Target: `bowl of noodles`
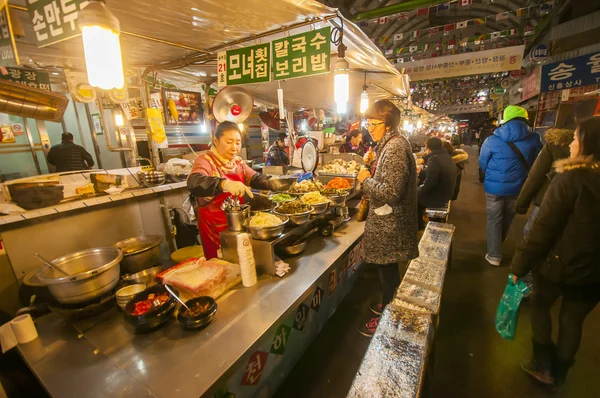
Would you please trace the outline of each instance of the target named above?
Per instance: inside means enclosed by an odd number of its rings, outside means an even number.
[[[265,240],[276,238],[282,234],[285,226],[289,219],[287,216],[279,215],[263,212],[258,212],[258,213],[244,221],[244,226],[254,239]]]
[[[306,204],[312,206],[313,210],[312,209],[312,214],[320,214],[325,212],[330,202],[330,200],[319,192],[315,191],[316,192],[311,192],[306,194],[302,196],[301,201]]]

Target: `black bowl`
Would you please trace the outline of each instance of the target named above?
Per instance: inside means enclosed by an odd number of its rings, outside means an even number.
[[[135,328],[136,333],[148,332],[157,329],[165,324],[172,318],[177,302],[175,298],[168,293],[164,285],[160,284],[148,288],[134,296],[126,305],[124,311],[125,321]],[[148,299],[148,295],[153,293],[156,294],[167,294],[169,299],[160,306],[151,309],[146,313],[139,315],[133,315],[132,313],[135,309],[135,303]],[[177,295],[177,289],[170,287]]]
[[[212,321],[217,310],[217,304],[215,300],[208,296],[203,296],[201,297],[195,298],[188,300],[185,304],[189,307],[196,303],[208,303],[209,307],[206,311],[196,316],[185,315],[185,308],[181,307],[177,318],[183,328],[188,329],[200,329],[205,327]]]

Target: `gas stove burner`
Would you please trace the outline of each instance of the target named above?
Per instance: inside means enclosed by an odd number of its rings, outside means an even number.
[[[84,319],[103,313],[115,305],[115,295],[116,289],[113,290],[96,299],[84,303],[72,304],[50,304],[50,310],[54,313],[56,313],[72,321]]]

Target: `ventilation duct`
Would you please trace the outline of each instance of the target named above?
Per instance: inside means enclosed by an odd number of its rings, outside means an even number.
[[[0,81],[0,113],[4,113],[34,119],[56,122],[60,122],[68,105],[69,100],[66,96],[6,81]]]

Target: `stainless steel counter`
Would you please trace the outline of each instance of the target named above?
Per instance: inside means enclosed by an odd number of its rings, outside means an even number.
[[[338,228],[332,237],[312,236],[303,255],[285,260],[292,266],[292,271],[283,278],[262,277],[256,285],[250,288],[239,287],[218,299],[219,309],[214,321],[205,330],[197,332],[183,331],[175,319],[162,329],[145,335],[135,335],[130,327],[124,323],[122,313],[116,308],[96,318],[74,325],[68,324],[57,315],[52,314],[39,318],[36,322],[40,338],[19,347],[22,356],[50,394],[55,397],[137,397],[144,396],[167,397],[200,397],[226,376],[228,372],[284,314],[309,296],[311,286],[363,235],[364,225],[352,219]]]

